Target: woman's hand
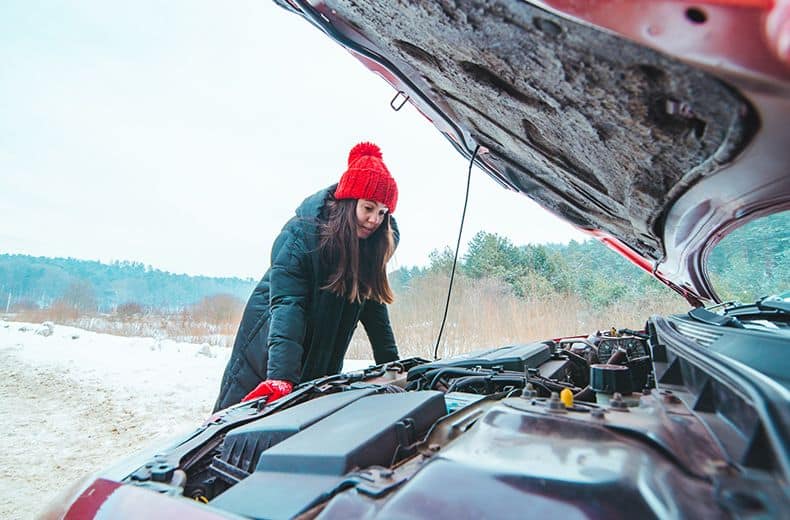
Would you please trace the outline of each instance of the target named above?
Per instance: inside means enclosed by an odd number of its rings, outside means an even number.
[[[261,397],[267,397],[267,403],[271,403],[287,394],[291,393],[294,384],[289,381],[281,380],[265,380],[243,398],[240,402],[244,402]]]
[[[773,50],[777,57],[783,61],[786,65],[790,65],[790,0],[777,0],[766,19],[765,31]]]

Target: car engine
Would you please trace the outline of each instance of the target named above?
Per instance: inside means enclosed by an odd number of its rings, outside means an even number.
[[[767,428],[750,399],[717,380],[697,360],[681,355],[687,341],[679,326],[654,317],[643,332],[616,328],[583,336],[494,348],[439,361],[411,358],[303,383],[291,394],[271,404],[262,399],[233,406],[214,415],[186,440],[156,454],[123,482],[202,502],[207,508],[254,518],[342,518],[379,515],[424,518],[443,516],[521,517],[528,512],[514,509],[514,504],[530,504],[531,514],[558,513],[574,517],[634,515],[650,517],[703,517],[715,512],[735,517],[778,513],[788,498],[775,474],[781,470],[782,454],[771,451]]]

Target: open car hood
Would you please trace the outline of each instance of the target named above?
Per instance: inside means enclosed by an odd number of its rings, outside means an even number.
[[[705,276],[705,258],[711,247],[731,230],[760,215],[790,206],[790,184],[786,170],[790,160],[790,66],[777,58],[764,32],[772,1],[711,2],[655,1],[453,1],[378,2],[367,0],[332,0],[328,1],[278,0],[280,5],[305,17],[397,89],[394,107],[409,99],[468,159],[475,155],[477,164],[503,186],[522,193],[609,245],[696,304],[718,299]]]

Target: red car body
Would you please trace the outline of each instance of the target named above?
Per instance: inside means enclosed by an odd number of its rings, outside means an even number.
[[[78,518],[389,517],[515,517],[550,515],[569,517],[780,517],[790,511],[788,444],[790,413],[786,303],[759,302],[723,315],[700,309],[686,315],[650,318],[644,331],[623,331],[505,347],[445,361],[410,360],[304,384],[276,403],[249,402],[222,411],[188,437],[84,483],[49,510],[52,517]],[[572,222],[682,294],[693,306],[720,300],[706,274],[707,255],[723,236],[756,218],[790,209],[790,2],[763,0],[674,1],[670,0],[596,0],[399,2],[278,0],[278,4],[315,25],[394,87],[393,109],[408,100],[463,154],[506,188],[519,191]],[[245,443],[269,439],[272,420],[310,408],[316,422],[252,456],[233,451]],[[342,413],[360,420],[350,432],[371,434],[358,444],[344,445],[329,427]],[[355,391],[372,392],[338,410],[325,403]],[[408,399],[417,400],[404,420],[386,416]],[[366,423],[374,399],[383,403],[379,425]],[[551,392],[573,390],[577,403],[569,405]],[[770,320],[781,333],[742,326]],[[440,397],[447,409],[428,411]],[[388,395],[391,384],[408,391]],[[349,465],[336,473],[337,459]]]

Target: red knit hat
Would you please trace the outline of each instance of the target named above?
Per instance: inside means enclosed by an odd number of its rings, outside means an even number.
[[[343,174],[338,184],[334,195],[336,199],[370,199],[388,207],[389,213],[394,213],[398,197],[398,191],[396,183],[389,172],[382,159],[380,148],[375,144],[368,142],[363,142],[354,146],[349,153],[348,168]]]

